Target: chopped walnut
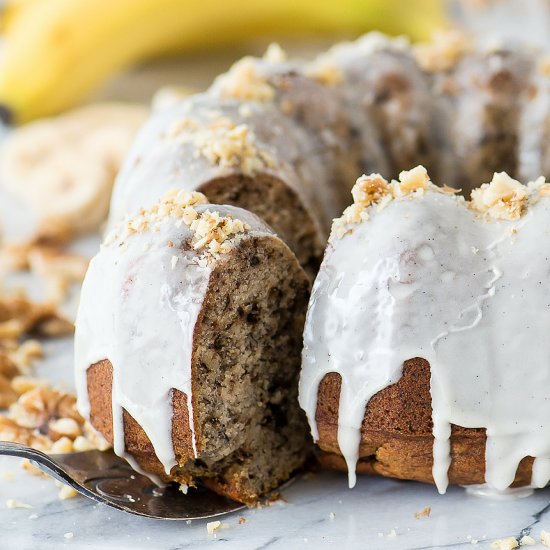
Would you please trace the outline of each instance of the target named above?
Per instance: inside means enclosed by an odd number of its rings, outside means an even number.
[[[199,152],[212,163],[227,168],[238,167],[246,174],[251,174],[265,168],[270,168],[274,167],[274,161],[270,154],[257,148],[254,135],[246,124],[236,125],[232,124],[231,128],[211,126],[210,129],[215,135],[210,132],[203,132],[196,134],[195,143]]]
[[[440,30],[435,32],[430,43],[420,44],[416,45],[413,49],[417,62],[424,71],[433,72],[447,71],[453,68],[457,63],[471,48],[471,43],[463,32],[456,30]]]
[[[248,229],[248,225],[237,219],[221,216],[216,212],[205,211],[195,220],[191,223],[191,230],[194,231],[193,244],[193,248],[196,250],[206,249],[211,253],[215,254],[220,253],[226,253],[231,248],[231,244],[227,241],[233,236],[244,232]]]
[[[402,171],[399,176],[399,182],[393,182],[393,188],[394,196],[401,196],[401,195],[419,191],[421,192],[426,189],[430,181],[426,168],[420,165],[408,171]]]
[[[0,260],[3,267],[16,270],[29,270],[40,278],[45,286],[47,302],[56,303],[62,302],[66,297],[71,284],[82,281],[86,272],[88,264],[88,259],[76,254],[65,252],[57,246],[32,242],[27,243],[4,245],[0,251]]]
[[[320,61],[311,66],[307,71],[307,76],[327,86],[335,86],[341,84],[344,79],[341,69],[337,67],[335,63],[324,60],[325,61]]]
[[[287,56],[286,52],[282,49],[278,43],[270,43],[266,51],[263,56],[263,59],[269,62],[276,63],[282,63],[287,60]]]
[[[492,548],[500,550],[512,550],[519,547],[519,544],[515,537],[507,537],[507,538],[495,540],[491,545],[491,549]]]
[[[0,416],[0,439],[25,444],[53,454],[95,449],[105,450],[109,446],[80,415],[76,409],[76,399],[74,395],[61,392],[43,384],[23,393],[10,407],[8,412]]]
[[[393,180],[390,184],[379,174],[372,174],[368,176],[361,176],[356,182],[352,190],[352,195],[354,199],[354,203],[344,210],[343,215],[333,221],[331,238],[341,238],[352,230],[352,226],[360,223],[369,219],[368,208],[375,205],[380,212],[392,199],[407,195],[421,195],[428,186],[436,188],[431,182],[426,170],[423,166],[418,166],[409,171],[403,171],[399,176],[399,181]]]
[[[189,227],[193,234],[191,242],[194,249],[212,255],[227,253],[234,245],[229,241],[235,236],[241,234],[248,230],[249,226],[241,221],[230,216],[221,216],[218,212],[207,210],[200,213],[194,208],[195,205],[208,203],[206,197],[200,193],[174,190],[170,190],[158,203],[148,210],[142,209],[138,215],[125,223],[119,234],[113,233],[106,241],[106,245],[117,242],[134,233],[141,233],[149,230],[153,230],[169,216]],[[198,264],[202,267],[207,267],[207,258],[199,258],[205,262]],[[171,262],[172,267],[176,266],[173,255]]]
[[[222,96],[243,100],[265,102],[272,100],[274,96],[274,89],[267,81],[265,77],[259,73],[254,59],[250,57],[245,57],[239,61],[232,67],[228,73],[218,77],[219,88]]]
[[[492,181],[484,184],[480,187],[472,191],[470,205],[472,209],[494,219],[515,220],[519,219],[525,211],[527,206],[528,194],[528,188],[517,181],[513,179],[504,172],[494,174]]]
[[[429,517],[431,514],[432,509],[430,508],[432,507],[428,506],[419,512],[417,512],[414,514],[416,519],[420,519],[425,517]]]

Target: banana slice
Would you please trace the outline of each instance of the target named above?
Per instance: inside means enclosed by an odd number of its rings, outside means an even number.
[[[106,103],[85,107],[57,117],[34,122],[12,132],[5,141],[0,153],[0,182],[7,190],[27,203],[39,219],[39,233],[50,234],[60,232],[75,234],[97,229],[106,217],[114,179],[139,127],[143,124],[149,113],[146,107],[127,104]]]

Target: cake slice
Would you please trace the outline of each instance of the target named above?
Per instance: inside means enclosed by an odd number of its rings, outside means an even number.
[[[257,217],[239,208],[207,204],[204,195],[175,190],[149,209],[140,212],[112,232],[91,264],[84,283],[76,325],[76,374],[79,410],[134,467],[165,480],[194,485],[199,478],[222,494],[249,504],[285,481],[304,462],[309,446],[307,423],[296,399],[304,318],[309,292],[309,280],[289,248]]]

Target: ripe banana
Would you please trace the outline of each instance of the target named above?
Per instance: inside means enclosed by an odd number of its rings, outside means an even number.
[[[275,0],[8,0],[3,18],[3,46],[0,52],[0,112],[10,112],[17,123],[59,112],[75,104],[114,73],[144,59],[175,52],[231,43],[252,36],[322,32],[326,33],[359,32],[376,28],[391,34],[406,33],[413,38],[424,38],[444,21],[442,0]]]

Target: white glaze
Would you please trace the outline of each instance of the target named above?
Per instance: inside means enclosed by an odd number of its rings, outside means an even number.
[[[517,221],[487,221],[466,208],[463,199],[429,190],[423,197],[407,196],[395,200],[378,213],[372,207],[369,220],[354,227],[352,232],[330,244],[313,290],[306,323],[300,401],[309,418],[314,438],[319,439],[315,420],[318,386],[325,374],[337,371],[342,377],[338,441],[349,468],[350,486],[354,485],[361,425],[366,405],[375,393],[400,379],[404,360],[421,356],[430,362],[432,376],[431,387],[434,429],[434,479],[440,492],[445,492],[448,481],[450,423],[470,428],[487,428],[486,481],[490,487],[501,491],[512,483],[519,461],[526,456],[536,457],[532,484],[543,487],[550,480],[550,400],[547,393],[550,382],[550,290],[546,282],[550,273],[550,200],[542,198]]]
[[[197,455],[192,398],[192,375],[191,366],[194,330],[209,283],[213,260],[199,266],[196,262],[200,255],[185,244],[192,236],[190,229],[181,221],[167,216],[156,231],[150,229],[106,244],[91,262],[83,285],[75,332],[75,366],[78,410],[89,419],[90,409],[87,386],[87,369],[96,362],[107,358],[113,366],[113,391],[112,395],[114,451],[126,458],[134,468],[139,469],[133,458],[125,452],[122,410],[126,410],[143,428],[167,474],[176,464],[172,441],[172,388],[186,394],[194,454]],[[251,214],[238,208],[216,206],[214,210],[249,223],[250,231],[246,234],[271,234],[264,224]],[[196,211],[213,210],[212,205],[196,206]]]
[[[191,355],[193,330],[209,280],[210,269],[200,267],[192,261],[198,254],[178,248],[181,242],[190,236],[188,228],[184,224],[176,235],[173,230],[173,220],[167,220],[159,233],[148,232],[134,235],[121,245],[117,242],[103,248],[91,262],[82,291],[75,336],[75,356],[78,408],[83,416],[89,417],[89,407],[86,372],[89,366],[103,359],[109,359],[113,366],[113,427],[114,449],[117,454],[124,455],[124,432],[122,422],[123,408],[141,425],[151,442],[160,461],[168,474],[176,463],[172,444],[171,425],[172,411],[170,394],[173,387],[187,395],[190,422],[194,441],[191,381]],[[174,241],[175,247],[168,247],[168,240]],[[176,269],[172,267],[173,258],[177,258]]]

